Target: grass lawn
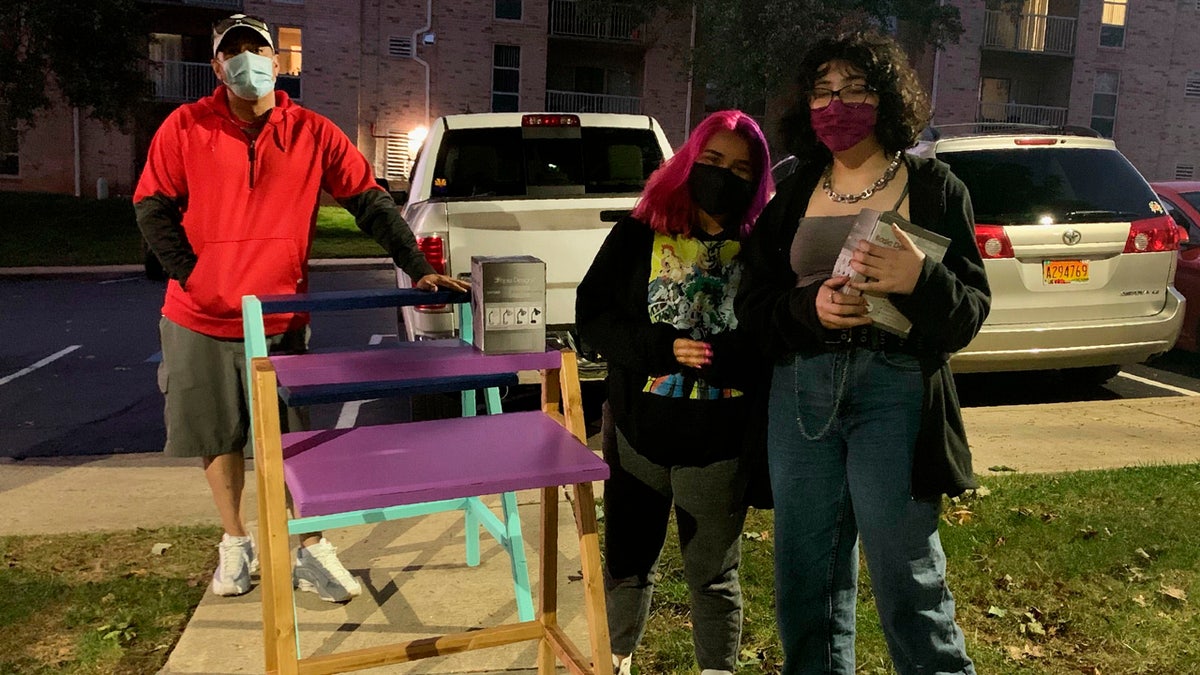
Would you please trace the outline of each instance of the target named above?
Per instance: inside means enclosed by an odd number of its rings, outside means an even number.
[[[1053,476],[1021,475],[986,478],[984,494],[948,503],[941,532],[948,559],[950,583],[970,653],[981,675],[1049,674],[1200,673],[1200,613],[1195,605],[1200,595],[1200,465],[1085,472]],[[746,605],[741,674],[780,672],[780,657],[773,616],[772,513],[753,512],[746,528],[742,574]],[[640,661],[642,674],[694,673],[687,595],[676,543],[670,542],[662,559],[665,577],[660,584]],[[857,656],[859,673],[893,674],[864,566],[860,575]]]
[[[0,555],[5,563],[0,568],[0,673],[103,673],[139,675],[160,669],[206,589],[217,560],[218,527],[194,527],[128,531],[115,533],[17,537],[0,537]],[[154,552],[155,544],[171,544],[161,555]]]
[[[1200,615],[1195,604],[1200,595],[1200,466],[1151,467],[1045,476],[988,477],[980,494],[948,503],[941,532],[949,560],[950,580],[970,653],[983,675],[1174,674],[1200,673]],[[174,528],[111,534],[0,538],[0,672],[131,673],[154,672],[162,663],[204,591],[216,558],[216,528]],[[781,667],[773,616],[771,512],[753,512],[746,529],[742,574],[746,603],[741,673],[777,673]],[[635,657],[635,668],[645,675],[694,673],[687,595],[673,534],[663,555],[661,578],[644,644]],[[860,589],[858,659],[860,674],[893,673],[863,570]],[[162,556],[150,551],[158,541],[173,544]]]
[[[0,227],[0,267],[138,264],[143,262],[140,233],[137,228],[131,201],[127,198],[100,200],[53,194],[0,191],[0,213],[4,214],[4,225]],[[336,205],[319,208],[316,237],[312,252],[312,258],[384,257],[384,253],[377,243],[360,231],[347,211]]]

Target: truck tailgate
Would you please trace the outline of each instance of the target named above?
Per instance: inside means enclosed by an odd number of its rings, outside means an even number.
[[[606,197],[601,198],[541,199],[458,201],[446,204],[447,210],[450,274],[470,273],[470,255],[532,255],[547,263],[547,324],[574,324],[575,290],[614,223],[601,220],[601,211],[627,211],[633,208],[636,197]]]

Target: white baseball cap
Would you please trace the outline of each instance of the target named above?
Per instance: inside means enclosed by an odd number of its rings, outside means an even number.
[[[265,40],[270,47],[274,50],[274,44],[268,24],[263,19],[238,13],[231,16],[215,24],[213,28],[213,56],[215,57],[223,40],[231,31],[244,30],[250,30]]]

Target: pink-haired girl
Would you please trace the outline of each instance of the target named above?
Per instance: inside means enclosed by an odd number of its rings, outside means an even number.
[[[754,433],[765,407],[757,395],[766,370],[738,329],[732,303],[742,271],[736,256],[773,191],[768,148],[758,124],[740,111],[722,111],[705,118],[678,152],[651,176],[633,213],[615,225],[578,288],[576,312],[581,339],[608,360],[608,407],[605,418],[604,452],[612,473],[605,485],[606,530],[604,566],[614,673],[629,673],[632,654],[643,635],[672,504],[675,509],[686,581],[690,589],[696,661],[705,675],[731,673],[736,666],[741,630],[740,541],[755,464],[751,459],[762,438]]]

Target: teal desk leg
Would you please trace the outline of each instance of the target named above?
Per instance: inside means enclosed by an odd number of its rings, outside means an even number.
[[[505,492],[501,496],[506,533],[503,542],[509,556],[519,621],[532,621],[535,617],[519,511],[516,492]]]
[[[253,389],[251,385],[251,361],[255,358],[268,356],[261,303],[255,295],[244,296],[242,301],[245,361],[245,387],[248,408],[251,412],[250,429],[254,429],[253,410],[253,404],[249,399],[250,393]],[[252,435],[247,445],[246,456],[251,459],[254,455]]]

